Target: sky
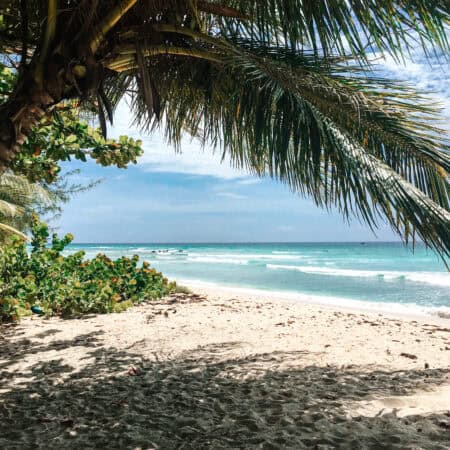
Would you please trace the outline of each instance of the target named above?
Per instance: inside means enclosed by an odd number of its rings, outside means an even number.
[[[114,127],[109,130],[109,137],[127,135],[142,139],[144,152],[137,165],[124,169],[98,167],[95,163],[71,163],[64,166],[66,170],[78,168],[82,171],[73,181],[80,182],[103,179],[93,190],[76,195],[65,207],[61,218],[52,224],[61,233],[70,232],[75,235],[75,243],[134,243],[305,242],[393,241],[399,239],[387,225],[381,224],[375,235],[369,228],[355,219],[349,224],[335,211],[330,212],[319,209],[311,201],[291,192],[286,186],[269,179],[257,179],[231,167],[227,160],[223,161],[207,147],[203,150],[199,144],[186,139],[181,146],[182,152],[178,154],[165,143],[161,133],[146,135],[130,124],[131,115],[126,103],[122,102],[116,111]],[[379,62],[380,74],[409,81],[417,88],[433,92],[430,97],[443,107],[444,127],[450,128],[450,62],[426,61],[422,51],[416,51],[401,66],[389,57]]]

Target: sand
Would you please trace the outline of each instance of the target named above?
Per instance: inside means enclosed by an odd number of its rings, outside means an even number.
[[[197,286],[194,291],[200,295],[176,295],[155,303],[142,305],[121,314],[91,316],[72,320],[32,318],[24,319],[19,325],[0,327],[0,449],[50,448],[199,449],[315,449],[450,449],[450,321],[394,316],[277,299],[275,294],[262,295],[243,291]]]

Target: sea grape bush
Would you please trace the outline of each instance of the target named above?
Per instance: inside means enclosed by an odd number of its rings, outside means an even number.
[[[61,253],[74,237],[69,234],[60,239],[55,233],[51,239],[47,225],[35,219],[32,229],[31,252],[24,242],[14,237],[8,245],[0,248],[0,322],[15,321],[23,315],[31,314],[32,307],[47,315],[74,316],[87,313],[99,313],[120,312],[132,305],[147,300],[156,299],[176,290],[176,283],[171,283],[146,262],[139,266],[139,256],[118,258],[115,262],[102,253],[90,260],[85,259],[85,254],[82,250],[64,257]]]
[[[101,130],[92,127],[87,123],[88,111],[82,110],[78,102],[68,101],[53,107],[51,114],[46,114],[32,130],[27,139],[21,146],[21,150],[10,166],[11,170],[17,175],[24,175],[31,183],[40,182],[51,184],[57,182],[61,172],[61,162],[75,160],[86,162],[89,158],[95,160],[97,164],[104,166],[115,166],[119,168],[125,168],[131,164],[136,164],[138,157],[142,155],[142,142],[126,136],[121,136],[117,139],[107,139],[102,136]],[[18,73],[0,62],[0,106],[7,101],[17,82]]]

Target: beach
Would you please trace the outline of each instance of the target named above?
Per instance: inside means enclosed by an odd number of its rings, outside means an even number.
[[[0,448],[106,448],[159,449],[248,448],[274,449],[287,448],[343,448],[450,449],[450,320],[427,317],[409,317],[277,298],[276,294],[207,286],[192,286],[194,294],[176,294],[162,300],[138,306],[120,314],[86,316],[80,319],[26,317],[18,326],[2,326],[0,339]]]
[[[314,302],[348,305],[352,308],[379,310],[389,313],[396,310],[399,314],[446,313],[450,315],[450,275],[442,261],[422,245],[418,244],[414,253],[399,242],[346,243],[272,243],[230,244],[72,244],[64,251],[67,255],[82,250],[86,252],[86,257],[91,258],[100,252],[112,259],[127,256],[137,255],[166,276],[183,284],[196,285],[203,284],[208,287],[235,287],[276,293],[277,297],[314,297]]]
[[[14,1],[0,2],[0,450],[450,450],[450,88],[450,0],[385,1],[197,0],[155,1],[121,0]]]

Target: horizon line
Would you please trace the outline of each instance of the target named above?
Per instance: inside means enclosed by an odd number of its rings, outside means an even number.
[[[282,245],[289,244],[358,244],[382,244],[391,243],[402,244],[406,246],[409,246],[400,240],[394,241],[365,241],[357,240],[355,241],[241,241],[219,242],[176,242],[112,242],[72,242],[68,245],[76,244],[77,245],[93,244],[116,245],[241,245],[248,244],[252,245],[263,244],[273,244],[277,245],[282,244]],[[424,242],[418,241],[415,242],[421,244]]]

